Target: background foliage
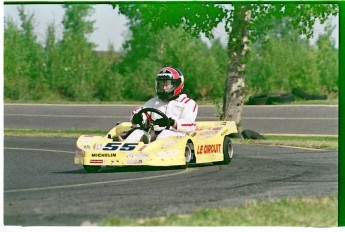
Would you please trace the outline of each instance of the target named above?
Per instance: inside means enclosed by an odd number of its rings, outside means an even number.
[[[154,79],[159,69],[165,66],[172,66],[180,68],[186,77],[185,90],[191,97],[199,101],[207,101],[212,102],[223,97],[228,64],[228,57],[226,47],[217,40],[213,40],[210,46],[204,43],[201,39],[193,37],[181,28],[165,28],[154,33],[150,28],[139,27],[134,20],[130,21],[129,28],[131,33],[120,52],[116,51],[110,47],[108,51],[95,51],[95,45],[88,41],[87,36],[94,31],[93,22],[88,19],[92,12],[92,5],[82,4],[65,5],[65,15],[62,24],[63,28],[63,36],[61,40],[57,40],[56,31],[53,25],[48,27],[45,42],[40,44],[34,32],[35,19],[34,15],[26,15],[24,6],[18,9],[22,25],[16,25],[10,18],[5,20],[4,43],[4,100],[33,100],[54,101],[58,100],[79,101],[119,101],[128,100],[145,101],[154,95]],[[290,92],[292,88],[297,87],[307,92],[337,95],[338,91],[338,50],[330,37],[334,27],[329,24],[326,28],[326,32],[319,37],[315,45],[310,45],[306,39],[302,39],[290,25],[291,19],[286,18],[272,19],[272,28],[268,34],[269,39],[265,38],[258,38],[251,46],[246,75],[246,94]]]

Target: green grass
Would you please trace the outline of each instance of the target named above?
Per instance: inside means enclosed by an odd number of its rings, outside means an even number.
[[[338,96],[332,96],[325,100],[307,100],[296,98],[296,100],[285,104],[278,103],[280,104],[274,104],[276,105],[338,105],[339,103],[339,101]]]
[[[257,202],[241,205],[243,206],[220,209],[206,209],[198,210],[190,215],[172,215],[164,217],[140,219],[131,219],[109,218],[100,222],[99,225],[106,226],[288,226],[311,227],[333,227],[337,226],[337,210],[338,204],[337,197],[316,197],[314,198],[305,198],[289,199],[273,200],[266,202]]]
[[[316,149],[333,150],[338,150],[338,136],[307,136],[293,135],[295,136],[289,135],[264,135],[268,140],[263,140],[241,139],[233,139],[233,143],[246,144],[256,144],[271,145],[288,146],[292,146],[296,147]]]

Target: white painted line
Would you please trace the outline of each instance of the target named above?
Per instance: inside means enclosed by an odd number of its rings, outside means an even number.
[[[338,107],[338,105],[334,105],[322,104],[318,105],[318,104],[293,104],[289,105],[246,105],[243,107],[253,108],[257,107],[258,108],[273,108],[286,107],[284,108],[291,107]]]
[[[114,106],[135,107],[140,105],[144,105],[145,102],[138,102],[138,104],[109,104],[111,103],[105,104],[81,104],[83,103],[77,104],[79,103],[63,104],[43,103],[5,103],[4,106],[51,106],[62,107],[69,106],[67,107],[74,106],[93,106],[100,107],[104,106],[108,107],[110,106]],[[247,108],[260,108],[267,107],[265,108],[292,107],[338,107],[338,105],[334,105],[322,104],[321,105],[315,104],[292,104],[288,105],[245,105],[242,107]],[[216,106],[214,105],[204,104],[206,105],[197,105],[200,107],[212,107],[216,108]]]
[[[264,144],[252,144],[249,143],[245,145],[265,146],[272,147],[277,147],[290,148],[303,150],[316,151],[328,151],[333,152],[333,150],[320,149],[316,148],[312,148],[300,147],[296,146],[284,145],[280,145],[276,144],[278,145]]]
[[[45,117],[66,118],[109,118],[113,119],[118,118],[125,118],[129,119],[129,116],[98,116],[100,115],[94,116],[76,115],[48,115],[30,114],[3,114],[6,116],[12,116],[29,117]]]
[[[139,105],[143,105],[144,103],[144,102],[142,103],[138,103],[138,105],[132,104],[77,104],[73,103],[69,104],[58,104],[40,103],[26,103],[28,104],[22,103],[7,103],[3,105],[6,106],[46,106],[63,107],[74,107],[78,106],[85,107],[91,106],[92,107],[104,107],[102,106],[109,107],[123,106],[126,107],[135,107]]]
[[[288,136],[305,137],[333,137],[335,138],[339,136],[337,135],[321,134],[292,134],[276,133],[260,133],[263,135],[267,135],[267,136],[271,135],[276,136]]]
[[[49,152],[65,153],[75,154],[75,152],[65,151],[56,150],[40,149],[23,148],[16,148],[8,147],[4,147],[4,149],[12,150],[16,150],[31,151]]]
[[[11,116],[32,117],[51,117],[60,118],[58,117],[65,118],[108,118],[112,119],[119,118],[124,118],[129,119],[129,116],[115,116],[117,115],[111,116],[104,116],[98,115],[94,116],[88,115],[50,115],[30,114],[4,114],[4,116]],[[243,119],[254,120],[338,120],[337,116],[333,118],[328,117],[324,118],[313,118],[307,117],[309,118],[299,117],[288,118],[286,117],[243,117]],[[205,116],[196,118],[200,119],[216,118],[218,116]]]
[[[20,192],[35,191],[46,190],[59,189],[72,188],[90,186],[97,185],[110,184],[118,183],[135,181],[142,180],[147,180],[154,179],[171,176],[179,175],[187,172],[191,169],[186,169],[184,170],[179,172],[166,174],[146,177],[142,177],[127,179],[116,180],[108,181],[95,182],[78,184],[65,185],[46,187],[40,187],[34,188],[20,189],[8,190],[4,190],[4,193],[11,193]]]
[[[330,117],[323,118],[313,117],[315,118],[305,117],[290,117],[292,118],[284,117],[245,117],[242,119],[259,120],[338,120],[338,118],[328,118]]]

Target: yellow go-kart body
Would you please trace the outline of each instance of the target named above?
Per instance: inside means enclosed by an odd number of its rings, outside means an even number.
[[[196,130],[191,134],[179,137],[170,137],[163,139],[156,140],[147,144],[142,142],[134,143],[128,143],[123,141],[123,136],[131,129],[132,125],[130,122],[125,122],[118,125],[113,128],[104,136],[83,135],[78,138],[75,158],[73,163],[83,165],[86,170],[90,172],[98,171],[103,166],[186,166],[191,163],[199,164],[204,163],[229,164],[233,154],[233,148],[230,139],[230,135],[237,132],[237,128],[234,121],[210,121],[208,122],[196,122]]]

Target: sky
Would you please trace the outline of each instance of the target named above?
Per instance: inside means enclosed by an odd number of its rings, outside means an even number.
[[[114,10],[109,4],[93,4],[94,12],[90,18],[90,20],[95,20],[94,26],[95,30],[89,38],[91,42],[94,42],[97,46],[97,50],[108,50],[109,44],[113,45],[113,46],[116,51],[120,51],[124,41],[128,32],[126,24],[128,21],[125,16],[118,14],[117,8]],[[35,19],[34,25],[39,42],[43,42],[46,38],[47,28],[49,24],[54,23],[57,32],[58,38],[61,38],[63,27],[61,22],[64,14],[64,10],[61,4],[36,4],[32,5],[27,4],[25,7],[27,13],[34,15]],[[18,5],[4,5],[4,15],[5,19],[12,18],[19,26]],[[336,27],[332,36],[335,42],[337,48],[339,45],[339,17],[333,17],[332,22]],[[227,39],[227,35],[223,28],[223,24],[214,30],[215,37],[226,43]],[[324,30],[322,26],[317,23],[315,27],[315,37],[311,40],[311,44],[315,42],[318,34],[322,34]],[[207,43],[209,43],[208,39],[202,38]]]
[[[113,9],[111,5],[105,4],[93,4],[94,12],[90,20],[95,20],[94,28],[95,28],[94,32],[89,39],[93,42],[97,44],[97,50],[107,50],[109,44],[112,44],[116,50],[120,50],[126,34],[128,30],[126,26],[127,20],[125,16],[118,14],[118,11]],[[34,26],[36,30],[36,34],[40,42],[45,41],[47,30],[48,25],[52,23],[56,26],[57,31],[57,35],[62,35],[63,27],[62,22],[64,11],[61,4],[36,4],[34,5],[26,5],[25,8],[27,13],[34,15],[35,19]],[[5,19],[11,17],[14,21],[19,23],[18,9],[18,5],[4,5],[4,15]]]

